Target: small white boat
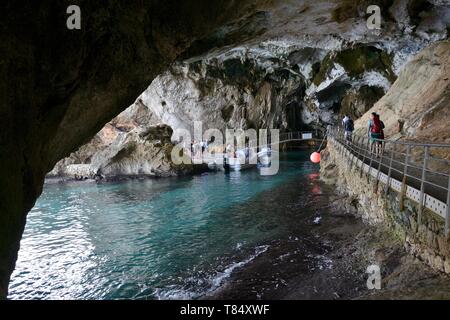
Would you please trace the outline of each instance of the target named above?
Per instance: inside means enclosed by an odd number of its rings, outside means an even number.
[[[212,162],[208,162],[208,169],[212,171],[222,171],[224,170],[224,166],[221,164],[219,164],[215,161],[210,161]]]
[[[223,166],[226,172],[233,171],[241,171],[246,169],[255,168],[257,165],[257,159],[253,158],[254,159],[249,159],[248,156],[244,150],[238,150],[236,153],[236,157],[231,157],[227,156],[224,158],[224,162]]]

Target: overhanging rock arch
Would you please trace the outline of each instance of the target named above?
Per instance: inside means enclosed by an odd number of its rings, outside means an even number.
[[[61,159],[90,139],[103,125],[128,106],[146,88],[153,78],[185,51],[193,42],[206,36],[213,30],[238,18],[246,12],[251,1],[203,0],[170,1],[148,0],[127,2],[126,6],[120,1],[98,2],[83,0],[69,2],[52,0],[25,3],[7,0],[2,3],[0,25],[3,40],[0,45],[0,73],[3,80],[0,85],[0,186],[0,298],[6,298],[10,275],[14,268],[27,214],[41,193],[45,174]],[[82,19],[81,30],[69,30],[66,26],[66,8],[74,3],[81,8]]]

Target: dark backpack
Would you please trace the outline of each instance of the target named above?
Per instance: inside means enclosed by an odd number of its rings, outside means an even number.
[[[345,131],[354,131],[354,124],[353,120],[350,119],[346,121],[345,124]]]

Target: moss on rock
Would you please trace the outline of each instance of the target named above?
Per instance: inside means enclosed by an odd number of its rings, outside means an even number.
[[[372,46],[360,46],[351,48],[338,52],[332,52],[327,55],[322,62],[319,70],[315,75],[312,82],[317,86],[324,81],[329,73],[332,69],[335,63],[341,65],[351,77],[357,77],[363,74],[364,72],[373,70],[379,72],[387,78],[390,82],[394,82],[396,80],[396,76],[392,69],[392,60],[391,56],[382,50]]]
[[[371,86],[363,86],[357,90],[355,89],[349,90],[344,96],[341,103],[340,115],[349,115],[353,119],[359,118],[373,106],[384,94],[383,88]]]
[[[332,68],[334,64],[335,54],[334,52],[329,52],[325,57],[320,65],[315,65],[313,69],[313,83],[317,86],[325,80],[329,72]]]

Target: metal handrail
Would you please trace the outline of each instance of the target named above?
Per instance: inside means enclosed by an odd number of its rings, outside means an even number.
[[[268,137],[267,145],[280,144],[293,141],[300,141],[311,140],[311,139],[303,139],[303,134],[310,134],[312,135],[312,140],[322,138],[319,134],[319,130],[315,130],[314,132],[312,131],[303,131],[287,132],[283,132],[279,134],[279,138],[277,142],[272,142],[269,134]],[[252,140],[247,143],[250,145],[257,145],[257,141]],[[320,133],[324,136],[322,132],[320,132]]]
[[[355,135],[352,139],[346,140],[344,136],[344,131],[339,128],[330,126],[327,130],[327,135],[337,142],[350,153],[351,164],[354,158],[358,159],[362,161],[361,170],[361,178],[365,162],[369,165],[368,180],[373,169],[377,170],[377,184],[383,167],[387,173],[387,183],[385,191],[387,194],[390,184],[390,180],[394,172],[403,177],[400,200],[400,207],[403,208],[403,198],[405,197],[407,187],[414,187],[410,184],[414,181],[419,184],[420,190],[418,221],[420,225],[423,208],[425,207],[426,196],[430,196],[430,192],[439,198],[446,204],[445,221],[445,233],[448,237],[450,230],[450,164],[448,167],[447,172],[441,172],[436,169],[429,169],[429,161],[437,161],[442,164],[449,164],[449,160],[437,157],[436,155],[431,155],[431,148],[442,148],[449,151],[446,153],[450,155],[450,144],[434,143],[421,143],[402,141],[396,141],[377,139],[370,139],[367,137]],[[381,152],[380,157],[374,158],[373,152],[370,148],[370,140],[381,145]],[[396,147],[401,146],[406,147],[406,152],[396,151]],[[412,154],[413,148],[416,152],[419,147],[419,153]],[[387,163],[382,160],[388,159]],[[414,157],[414,164],[411,158]],[[429,178],[434,178],[432,182]],[[431,186],[435,190],[430,190]]]
[[[389,140],[377,139],[373,139],[383,142],[388,142],[392,144],[405,145],[407,146],[408,145],[412,147],[427,147],[425,146],[432,147],[440,147],[445,148],[450,147],[450,144],[436,143],[420,143],[404,141]]]

